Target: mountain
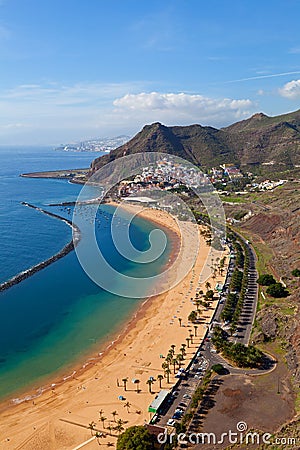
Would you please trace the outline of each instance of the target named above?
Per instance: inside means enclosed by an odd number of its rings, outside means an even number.
[[[224,163],[235,163],[245,171],[250,170],[256,173],[281,172],[296,168],[300,160],[300,110],[291,113],[273,117],[269,117],[262,113],[255,114],[250,118],[221,129],[194,124],[189,126],[174,126],[168,127],[157,122],[146,126],[135,136],[125,144],[110,152],[110,153],[94,160],[91,167],[92,173],[102,166],[115,159],[125,155],[141,152],[159,152],[173,154],[188,160],[195,164],[203,167],[204,169]]]

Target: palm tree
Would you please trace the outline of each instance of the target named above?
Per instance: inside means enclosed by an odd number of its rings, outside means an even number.
[[[151,387],[154,382],[152,379],[148,379],[146,383],[148,384],[149,389],[149,393],[152,394],[152,392]]]
[[[170,380],[169,381],[169,377],[171,373],[171,372],[169,368],[165,369],[165,375],[167,379],[167,383],[169,384]]]
[[[173,352],[173,355],[175,350],[176,345],[172,344],[171,347],[171,348]]]
[[[196,322],[198,314],[197,315],[197,311],[193,311],[195,310],[191,311],[191,312],[188,317],[188,321],[192,322]]]
[[[116,417],[118,414],[116,410],[115,410],[111,413],[114,419],[114,422],[116,422]]]
[[[101,419],[102,416],[104,411],[101,409],[99,411],[99,418]]]
[[[211,284],[207,281],[205,284],[206,289],[209,290],[211,288]]]
[[[182,322],[182,318],[178,318],[179,324],[181,328]]]
[[[138,394],[140,390],[139,387],[140,380],[136,379],[135,380],[134,382],[137,386],[136,391]]]
[[[111,435],[112,427],[111,425],[108,425],[107,428],[109,432],[110,436]]]
[[[166,358],[165,357],[166,362],[170,363],[171,359],[172,359],[175,352],[171,350],[170,350]]]
[[[180,369],[181,365],[181,364],[184,359],[183,355],[182,354],[178,354],[176,358],[176,361],[179,366]]]
[[[96,423],[93,421],[89,423],[88,428],[89,429],[91,430],[91,434],[93,437],[93,430],[95,429]]]
[[[120,419],[118,419],[117,424],[114,428],[118,433],[119,435],[124,429],[123,424],[124,422]]]
[[[99,439],[102,435],[103,434],[97,431],[95,435],[97,440],[98,445],[101,445],[99,441]]]
[[[180,351],[183,357],[187,354],[186,353],[185,349],[186,345],[184,344],[183,343],[180,349]]]
[[[122,380],[124,384],[123,387],[124,385],[124,391],[128,390],[127,389],[127,387],[128,377],[124,378]]]
[[[190,338],[186,338],[187,344],[188,349],[189,348],[189,344],[191,339]]]
[[[190,339],[192,345],[193,343],[193,335],[194,334],[190,333]]]
[[[162,363],[162,369],[165,370],[169,368],[169,364],[167,362],[163,362],[165,363]]]
[[[174,375],[176,372],[176,366],[175,368],[176,364],[176,360],[174,357],[171,362],[171,364],[173,364],[174,371]]]
[[[128,414],[129,412],[129,410],[131,405],[129,401],[128,401],[124,404],[124,407],[128,408],[127,409]]]
[[[198,326],[194,326],[195,333],[195,337],[197,337],[197,332]]]
[[[105,428],[105,423],[106,417],[102,416],[101,415],[100,419],[102,423],[104,430]]]
[[[157,377],[157,378],[159,381],[159,387],[161,390],[162,386],[161,384],[163,379],[164,378],[163,375],[159,374]]]

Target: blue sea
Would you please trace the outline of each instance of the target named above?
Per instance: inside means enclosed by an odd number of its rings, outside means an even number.
[[[86,360],[91,353],[101,352],[106,344],[134,314],[144,299],[124,298],[107,292],[91,281],[79,264],[74,251],[63,258],[6,291],[0,294],[0,398],[23,396],[28,389],[38,389],[59,373],[69,375],[75,363]],[[81,189],[81,185],[71,184],[66,180],[21,178],[19,173],[88,167],[92,160],[99,155],[94,153],[68,153],[47,148],[0,147],[0,283],[42,261],[59,251],[71,238],[71,229],[65,223],[22,205],[23,200],[72,220],[72,210],[60,207],[49,207],[49,204],[76,200]],[[99,245],[116,270],[133,276],[153,275],[159,272],[169,259],[172,246],[171,238],[162,256],[154,263],[145,265],[131,262],[116,252],[110,234],[110,222],[115,208],[105,205],[100,208],[95,230]],[[134,247],[141,251],[149,249],[149,234],[157,225],[139,218],[129,227]],[[84,234],[80,245],[86,245]]]

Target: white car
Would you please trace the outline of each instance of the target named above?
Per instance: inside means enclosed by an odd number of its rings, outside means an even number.
[[[175,419],[170,419],[167,421],[167,425],[172,426],[174,426],[175,422]]]
[[[184,394],[183,397],[185,399],[191,399],[191,396],[188,394]]]

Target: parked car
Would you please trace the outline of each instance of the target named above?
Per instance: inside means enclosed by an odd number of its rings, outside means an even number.
[[[188,394],[184,394],[183,397],[185,399],[191,399],[191,396]]]
[[[167,422],[167,425],[172,426],[174,426],[175,422],[176,421],[172,418],[173,419],[169,419]]]

